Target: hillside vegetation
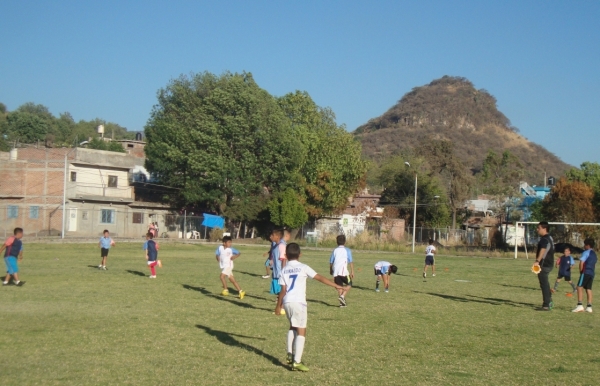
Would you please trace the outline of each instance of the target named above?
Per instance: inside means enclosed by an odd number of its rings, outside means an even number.
[[[532,184],[543,184],[543,174],[561,176],[571,167],[540,145],[529,141],[518,133],[518,129],[511,125],[510,120],[496,108],[496,99],[484,89],[477,90],[469,80],[459,77],[444,76],[424,86],[417,87],[402,97],[402,99],[381,116],[370,120],[355,130],[354,134],[362,144],[364,157],[380,162],[392,155],[419,147],[429,140],[446,140],[452,142],[457,156],[476,175],[481,169],[484,161],[490,150],[500,154],[507,150],[521,161],[524,168],[524,177]]]

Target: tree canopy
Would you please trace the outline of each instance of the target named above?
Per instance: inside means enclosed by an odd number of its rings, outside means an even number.
[[[262,218],[268,202],[273,202],[274,197],[283,197],[287,208],[293,193],[306,215],[316,216],[344,208],[348,198],[357,190],[366,166],[360,159],[361,147],[344,128],[337,125],[332,110],[318,107],[306,92],[290,93],[278,99],[258,86],[250,73],[216,75],[206,72],[177,78],[158,92],[158,101],[145,128],[147,141],[147,168],[164,184],[180,188],[181,195],[176,198],[181,204],[203,205],[215,211],[243,221]],[[271,222],[281,223],[281,211],[271,210]],[[243,209],[250,201],[254,209],[248,213]],[[268,199],[255,199],[251,197],[272,197]]]

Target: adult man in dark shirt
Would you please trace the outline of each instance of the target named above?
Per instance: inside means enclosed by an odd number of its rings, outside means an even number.
[[[539,311],[550,311],[553,307],[552,296],[550,288],[549,275],[553,268],[554,260],[554,243],[552,238],[549,234],[549,227],[548,222],[543,221],[538,224],[537,229],[538,234],[540,237],[537,247],[536,260],[535,265],[539,265],[541,268],[538,278],[543,296],[543,304]]]

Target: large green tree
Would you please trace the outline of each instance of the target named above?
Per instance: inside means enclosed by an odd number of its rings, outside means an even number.
[[[158,101],[145,128],[147,143],[146,147],[147,167],[164,184],[180,188],[179,202],[186,204],[203,204],[221,213],[246,197],[281,191],[298,180],[295,171],[301,146],[290,133],[290,125],[274,97],[258,86],[250,73],[234,74],[228,73],[218,76],[208,73],[202,73],[175,79],[158,92]]]
[[[416,222],[417,226],[441,227],[449,224],[451,211],[450,202],[437,174],[433,172],[425,159],[406,153],[388,159],[378,171],[377,183],[384,187],[381,199],[382,204],[398,208],[399,217],[404,219],[412,226],[414,210],[415,173],[418,181],[417,198],[417,213]],[[409,162],[410,168],[404,163]]]
[[[306,92],[297,91],[281,97],[278,101],[285,115],[290,121],[290,135],[297,139],[301,145],[297,165],[298,184],[301,190],[301,197],[305,203],[306,211],[313,217],[337,212],[346,206],[349,198],[359,189],[360,185],[364,183],[362,179],[366,171],[366,164],[361,158],[361,146],[350,133],[346,131],[344,126],[337,125],[333,111],[328,108],[320,108]]]
[[[520,160],[508,150],[504,151],[501,155],[490,150],[484,161],[480,172],[478,175],[478,183],[484,193],[492,195],[497,195],[501,196],[514,195],[518,194],[518,185],[524,174],[524,167]]]
[[[445,191],[452,214],[452,229],[456,229],[457,214],[464,206],[465,201],[469,198],[469,193],[472,182],[472,176],[467,168],[456,154],[452,142],[445,140],[436,140],[430,138],[422,142],[417,150],[417,154],[421,154],[425,157],[433,172],[437,174],[439,179],[443,181],[442,185]]]

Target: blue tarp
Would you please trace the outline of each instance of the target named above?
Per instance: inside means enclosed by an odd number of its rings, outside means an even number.
[[[202,223],[202,225],[210,228],[217,228],[224,229],[224,225],[225,219],[222,217],[214,215],[204,213],[203,215],[204,219]]]

